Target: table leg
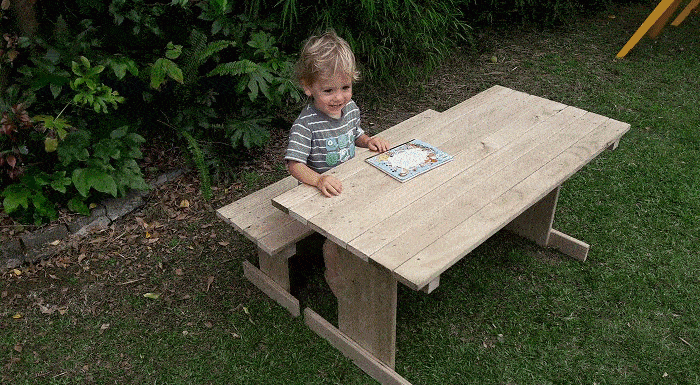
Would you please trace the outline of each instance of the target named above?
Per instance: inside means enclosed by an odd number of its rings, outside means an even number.
[[[553,247],[570,256],[581,261],[585,261],[590,246],[586,243],[553,229],[552,226],[559,194],[560,187],[557,187],[547,195],[513,220],[510,224],[505,227],[506,229],[531,240],[543,247]]]
[[[362,260],[343,248],[339,248],[341,274],[344,279],[345,289],[340,292],[338,298],[338,322],[340,331],[356,342],[386,365],[393,369],[395,364],[396,325],[397,301],[397,281],[391,272],[387,270]]]

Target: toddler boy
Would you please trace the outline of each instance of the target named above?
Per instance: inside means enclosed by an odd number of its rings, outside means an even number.
[[[389,146],[387,141],[377,136],[371,137],[365,134],[360,125],[360,110],[352,99],[352,89],[353,81],[359,80],[359,73],[356,67],[354,55],[347,42],[331,30],[319,36],[313,36],[305,43],[296,67],[296,76],[305,93],[311,100],[296,119],[290,131],[289,141],[285,156],[289,173],[301,182],[316,187],[324,196],[331,197],[340,194],[343,188],[340,180],[331,175],[322,174],[337,165],[355,156],[355,146],[367,148],[373,151],[384,152]],[[334,293],[337,297],[343,286],[338,271],[338,253],[337,246],[326,239],[323,250],[326,267],[325,277]]]
[[[298,62],[296,70],[297,79],[311,101],[302,111],[291,128],[288,146],[285,155],[289,172],[298,180],[306,184],[314,186],[323,194],[329,197],[342,193],[342,184],[336,177],[322,174],[337,165],[346,161],[354,156],[356,146],[364,147],[374,151],[383,152],[388,149],[388,143],[380,137],[368,137],[360,126],[360,110],[352,99],[352,83],[360,78],[356,68],[354,55],[347,42],[331,31],[319,36],[312,36],[305,44]]]

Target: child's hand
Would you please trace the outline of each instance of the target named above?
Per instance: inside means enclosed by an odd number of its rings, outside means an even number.
[[[380,152],[381,153],[387,151],[389,148],[389,143],[384,139],[380,137],[374,136],[369,139],[367,143],[367,147],[372,151]]]
[[[331,175],[321,175],[316,185],[317,189],[324,195],[327,197],[338,196],[342,191],[342,185],[340,181],[335,177]]]

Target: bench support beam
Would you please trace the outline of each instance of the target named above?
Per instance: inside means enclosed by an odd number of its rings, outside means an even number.
[[[505,228],[510,231],[533,241],[537,244],[544,247],[552,247],[571,257],[581,261],[585,261],[590,247],[588,244],[558,231],[552,228],[553,221],[559,194],[560,186],[553,190],[543,198],[517,217],[509,224]]]
[[[304,320],[308,327],[318,335],[326,340],[334,347],[350,359],[362,370],[381,384],[386,385],[410,385],[410,383],[394,371],[394,369],[388,366],[358,344],[352,339],[329,323],[319,315],[307,307],[304,312]]]

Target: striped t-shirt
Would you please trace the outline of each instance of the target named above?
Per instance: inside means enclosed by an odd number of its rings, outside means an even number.
[[[311,104],[304,108],[290,129],[289,143],[285,153],[285,159],[297,161],[305,164],[318,173],[322,173],[355,156],[355,140],[364,133],[360,126],[360,110],[352,99],[342,110],[341,119],[334,119],[319,111]]]

